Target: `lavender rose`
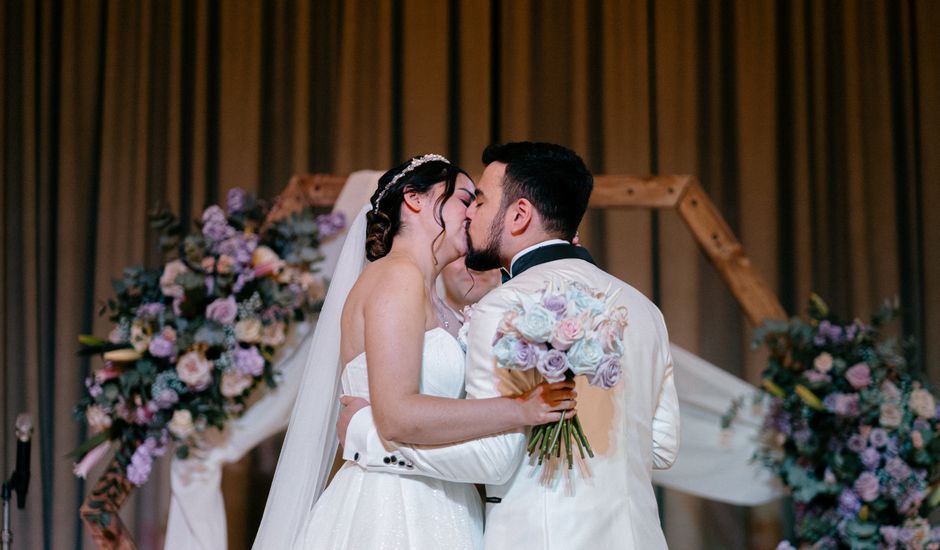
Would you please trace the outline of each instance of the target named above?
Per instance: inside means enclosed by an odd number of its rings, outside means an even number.
[[[605,389],[609,389],[615,386],[620,380],[622,373],[622,368],[620,362],[620,357],[610,355],[605,357],[597,369],[590,382],[593,385]]]
[[[541,304],[545,309],[555,314],[557,318],[561,318],[564,314],[567,307],[567,303],[564,296],[553,294],[546,294],[543,298]]]
[[[872,383],[870,368],[866,363],[859,363],[847,369],[845,376],[854,389],[859,389],[863,388]]]
[[[546,348],[542,345],[535,345],[526,341],[520,340],[516,342],[513,351],[513,355],[511,363],[514,367],[520,370],[528,370],[536,367],[540,358],[540,351],[544,352]]]
[[[152,356],[162,358],[168,358],[174,356],[176,351],[175,343],[171,341],[162,335],[159,335],[150,342],[148,349],[149,352]]]
[[[239,188],[233,188],[228,192],[226,202],[226,208],[229,214],[233,214],[241,212],[245,206],[245,194],[243,190]]]
[[[552,349],[541,355],[537,363],[536,367],[545,379],[550,382],[559,382],[565,380],[565,373],[569,368],[567,357],[565,353],[556,349]]]
[[[238,312],[237,304],[233,296],[216,299],[207,307],[206,314],[207,319],[213,320],[225,324],[230,324],[234,322]]]
[[[875,470],[879,466],[881,459],[880,453],[874,447],[866,447],[860,454],[860,458],[863,465],[867,470]]]
[[[865,471],[856,480],[853,487],[860,498],[866,502],[871,502],[877,499],[880,488],[879,479],[875,474]]]
[[[237,369],[244,374],[256,377],[261,375],[263,371],[265,362],[263,358],[256,347],[253,346],[248,348],[236,348],[234,352],[234,362]]]
[[[869,438],[871,443],[874,447],[879,448],[883,447],[888,444],[889,439],[887,431],[881,428],[876,428],[871,431]]]

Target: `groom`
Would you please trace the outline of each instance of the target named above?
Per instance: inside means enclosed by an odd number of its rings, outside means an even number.
[[[475,203],[468,208],[468,267],[476,270],[503,269],[503,285],[489,293],[473,308],[467,339],[466,390],[468,399],[519,394],[537,384],[535,370],[520,372],[494,368],[493,341],[503,315],[523,296],[538,293],[551,281],[575,282],[616,295],[611,307],[626,306],[629,324],[624,333],[623,378],[612,390],[603,391],[578,378],[578,414],[596,454],[569,470],[555,458],[540,466],[525,452],[525,433],[521,430],[446,446],[415,447],[382,440],[374,427],[370,408],[344,412],[339,433],[345,432],[344,457],[370,470],[424,476],[460,482],[486,483],[485,549],[492,550],[612,548],[646,550],[666,547],[651,481],[651,470],[670,468],[678,449],[678,405],[667,333],[660,311],[637,290],[595,266],[587,250],[570,244],[586,210],[594,180],[577,153],[558,145],[525,142],[489,146],[482,155],[486,168],[477,186]]]

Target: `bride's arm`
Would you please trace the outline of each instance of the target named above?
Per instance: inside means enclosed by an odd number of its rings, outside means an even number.
[[[419,391],[426,322],[425,293],[422,273],[414,266],[404,262],[386,266],[381,286],[367,301],[364,309],[365,349],[369,367],[369,389],[374,420],[383,439],[416,444],[442,444],[468,440],[525,426],[542,424],[559,420],[561,410],[570,409],[573,389],[543,393],[543,385],[523,396],[464,400],[423,395]]]

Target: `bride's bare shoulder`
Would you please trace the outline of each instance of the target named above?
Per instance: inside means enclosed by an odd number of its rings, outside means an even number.
[[[423,275],[418,266],[406,258],[398,257],[385,257],[368,264],[364,270],[359,282],[363,284],[363,290],[377,289],[386,294],[392,292],[409,292],[424,293]]]

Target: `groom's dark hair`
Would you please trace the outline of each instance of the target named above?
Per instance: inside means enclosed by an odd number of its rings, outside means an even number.
[[[503,208],[519,198],[525,198],[535,206],[545,224],[545,230],[567,240],[573,239],[586,210],[593,187],[593,177],[581,158],[574,151],[557,144],[534,142],[515,142],[503,144],[492,144],[483,151],[482,160],[485,165],[500,161],[508,166],[503,180],[502,199]]]

